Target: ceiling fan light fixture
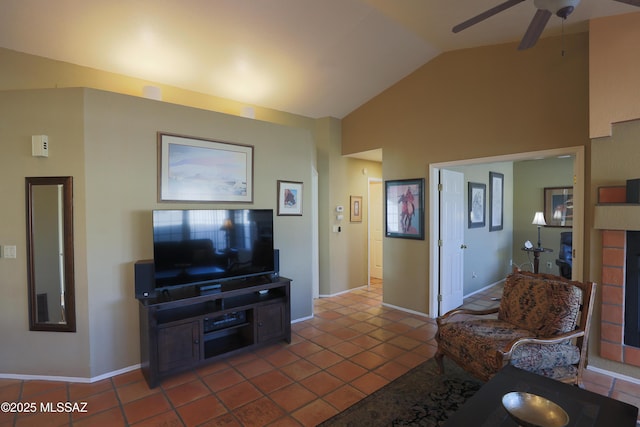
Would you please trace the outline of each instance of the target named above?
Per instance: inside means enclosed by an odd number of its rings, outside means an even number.
[[[567,6],[558,10],[556,13],[557,16],[563,19],[566,19],[573,11],[575,9],[574,6]]]
[[[533,0],[536,11],[518,47],[518,50],[525,50],[534,46],[540,37],[552,15],[556,15],[564,20],[572,13],[580,2],[580,0]],[[506,0],[496,6],[481,13],[453,27],[452,31],[456,33],[485,20],[526,0]],[[640,0],[614,0],[623,3],[640,7]],[[563,25],[563,35],[564,33],[564,23]]]
[[[565,19],[574,11],[575,7],[579,4],[580,0],[534,0],[534,4],[537,9],[547,10],[552,13],[564,19]]]

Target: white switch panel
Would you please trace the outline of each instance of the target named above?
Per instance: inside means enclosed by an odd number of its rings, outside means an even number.
[[[7,245],[3,246],[3,257],[6,258],[15,259],[16,257],[16,246],[10,245]]]
[[[32,135],[32,157],[48,157],[48,150],[49,146],[48,141],[48,135]]]

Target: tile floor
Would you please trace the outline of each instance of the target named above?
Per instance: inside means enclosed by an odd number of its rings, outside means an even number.
[[[331,298],[318,299],[315,303],[315,318],[292,325],[292,344],[281,343],[253,352],[224,359],[205,367],[170,378],[154,389],[149,389],[139,370],[90,384],[41,381],[0,380],[0,402],[34,403],[38,410],[34,413],[0,413],[0,427],[22,426],[136,426],[313,426],[341,411],[431,357],[436,349],[433,337],[436,329],[434,320],[381,306],[382,284],[378,281],[370,286]],[[640,406],[640,386],[593,372],[586,372],[585,381],[587,389]],[[500,295],[502,288],[497,287],[465,299],[465,307],[485,308],[499,303],[490,299]],[[74,413],[41,412],[38,408],[48,402],[75,402],[81,405],[86,403],[86,412],[79,412],[83,407],[76,407]]]

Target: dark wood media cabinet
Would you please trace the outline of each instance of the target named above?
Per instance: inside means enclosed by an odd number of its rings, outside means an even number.
[[[202,294],[197,287],[185,287],[166,292],[154,298],[139,299],[141,369],[150,388],[156,387],[162,379],[175,373],[205,364],[221,357],[283,340],[291,342],[290,298],[290,279],[279,277],[273,278],[260,277],[223,282],[219,290]]]

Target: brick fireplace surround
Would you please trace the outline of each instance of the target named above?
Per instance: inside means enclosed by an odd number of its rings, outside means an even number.
[[[601,357],[618,362],[640,367],[640,348],[624,345],[624,306],[625,284],[626,233],[626,231],[616,230],[602,230],[602,281],[601,289],[602,295],[601,318],[601,338],[600,345]]]

